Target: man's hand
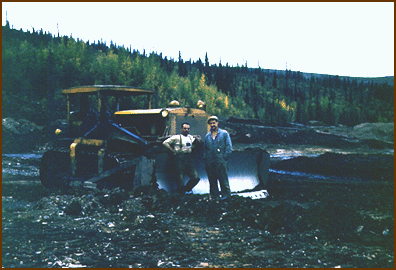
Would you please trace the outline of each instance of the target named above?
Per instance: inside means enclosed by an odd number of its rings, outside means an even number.
[[[202,141],[202,139],[200,135],[196,135],[195,138],[195,140],[197,143],[201,143]]]

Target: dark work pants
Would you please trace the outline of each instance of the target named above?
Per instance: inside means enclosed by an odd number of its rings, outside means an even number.
[[[200,179],[196,170],[194,166],[194,163],[191,154],[181,154],[175,156],[175,168],[176,176],[177,192],[183,194],[187,191],[191,191],[198,183]],[[184,176],[185,174],[190,178],[186,185],[185,187],[184,185]]]
[[[223,197],[226,196],[230,196],[231,194],[228,177],[227,170],[227,163],[211,163],[207,165],[206,164],[205,169],[207,173],[210,186],[210,194],[214,197],[219,197],[220,193],[218,187],[218,182],[216,181],[219,181],[221,190],[221,194]]]

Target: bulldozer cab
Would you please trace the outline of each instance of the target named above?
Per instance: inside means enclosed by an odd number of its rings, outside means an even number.
[[[128,104],[132,103],[132,99],[136,99],[137,96],[145,96],[146,98],[141,99],[139,103],[143,104],[144,108],[151,109],[151,97],[154,93],[154,90],[128,86],[106,85],[95,85],[91,86],[81,86],[69,88],[62,91],[66,95],[67,101],[67,114],[68,130],[69,137],[81,137],[102,119],[111,117],[111,113],[120,109],[120,104]]]
[[[202,101],[198,101],[197,108],[183,107],[176,107],[171,105],[167,108],[152,108],[151,98],[155,90],[141,88],[129,86],[105,85],[94,85],[92,86],[81,86],[69,88],[62,91],[66,95],[67,101],[67,116],[68,130],[67,134],[69,138],[73,138],[82,137],[98,123],[104,119],[111,119],[121,127],[138,136],[150,142],[158,142],[163,140],[168,137],[179,133],[181,125],[186,122],[191,125],[191,134],[203,137],[210,131],[206,121],[209,116],[202,108]]]

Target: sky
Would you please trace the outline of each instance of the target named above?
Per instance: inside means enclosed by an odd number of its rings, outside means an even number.
[[[148,53],[155,52],[169,59],[179,60],[179,51],[184,61],[204,60],[207,53],[209,63],[233,66],[247,66],[253,68],[299,71],[303,72],[355,77],[375,77],[394,76],[394,2],[287,2],[134,2],[2,2],[2,26],[8,20],[12,28],[29,32],[40,30],[54,35],[67,36],[92,43],[101,40],[109,46],[111,41],[117,45]]]

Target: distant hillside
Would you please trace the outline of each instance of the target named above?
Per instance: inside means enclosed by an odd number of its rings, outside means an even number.
[[[362,82],[365,84],[373,82],[379,84],[383,84],[394,85],[394,76],[376,77],[357,77],[343,76],[333,75],[314,73],[309,73],[297,71],[294,72],[300,72],[305,79],[311,79],[309,78],[313,77],[316,79],[322,79],[329,76],[335,77],[339,77],[341,79],[345,78],[352,79],[350,80],[356,79],[358,83]],[[275,70],[278,74],[282,75],[285,75],[286,71],[287,70],[280,70],[268,69],[269,72],[273,73]],[[250,70],[255,70],[258,68],[253,68]],[[263,69],[263,70],[267,70],[267,69]]]
[[[393,86],[394,84],[394,76],[385,76],[387,77],[370,78],[358,78],[358,81],[362,80],[365,84],[366,83],[371,80],[376,83],[379,84],[388,84]]]
[[[205,101],[207,113],[228,117],[254,118],[269,126],[279,126],[294,123],[306,124],[313,119],[333,126],[342,125],[351,127],[363,123],[394,122],[394,77],[374,78],[359,78],[309,73],[287,70],[274,70],[241,66],[233,67],[219,63],[210,63],[207,53],[204,60],[184,61],[180,51],[178,60],[169,59],[161,53],[153,52],[149,54],[121,46],[117,46],[112,42],[108,45],[100,41],[91,43],[65,36],[54,36],[41,30],[30,32],[12,29],[8,23],[2,27],[2,110],[3,118],[25,119],[42,126],[66,115],[66,101],[60,90],[81,85],[128,85],[156,89],[155,107],[166,107],[171,100],[178,100],[181,106],[195,106],[198,100]],[[136,108],[144,107],[144,101],[136,100]],[[105,106],[114,104],[109,101]]]

